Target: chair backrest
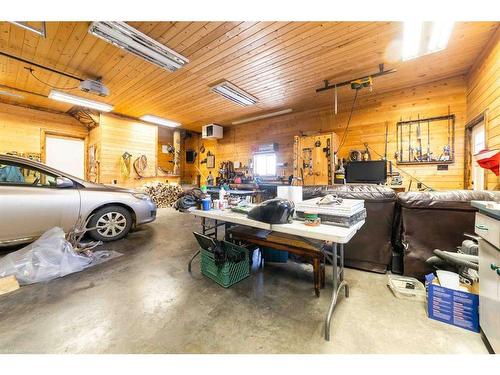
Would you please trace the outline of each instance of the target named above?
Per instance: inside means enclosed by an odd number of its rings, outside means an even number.
[[[195,232],[193,232],[193,233],[199,244],[201,248],[208,251],[213,252],[216,247],[217,247],[217,243],[218,241],[212,238],[202,234]]]

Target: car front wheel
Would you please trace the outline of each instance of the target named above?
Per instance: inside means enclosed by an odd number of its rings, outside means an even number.
[[[106,242],[120,239],[127,235],[131,228],[132,224],[132,216],[128,210],[120,206],[107,206],[109,207],[104,207],[95,212],[88,224],[88,228],[97,228],[88,232],[92,238],[96,240]]]

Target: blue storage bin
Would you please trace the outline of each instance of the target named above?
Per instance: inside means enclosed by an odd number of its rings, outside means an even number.
[[[265,247],[262,247],[262,252],[264,260],[264,261],[268,262],[281,263],[286,263],[288,259],[288,252]]]

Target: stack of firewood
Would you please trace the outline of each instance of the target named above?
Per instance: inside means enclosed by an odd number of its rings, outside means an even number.
[[[146,193],[150,195],[152,199],[159,208],[168,207],[172,206],[174,202],[178,199],[183,192],[183,188],[179,185],[160,182],[152,182],[144,185],[143,189]]]

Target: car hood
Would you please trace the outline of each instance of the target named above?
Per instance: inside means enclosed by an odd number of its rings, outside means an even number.
[[[137,193],[141,190],[125,188],[116,186],[114,186],[101,184],[88,182],[86,181],[82,181],[81,184],[87,189],[95,191],[115,192],[120,193]]]

